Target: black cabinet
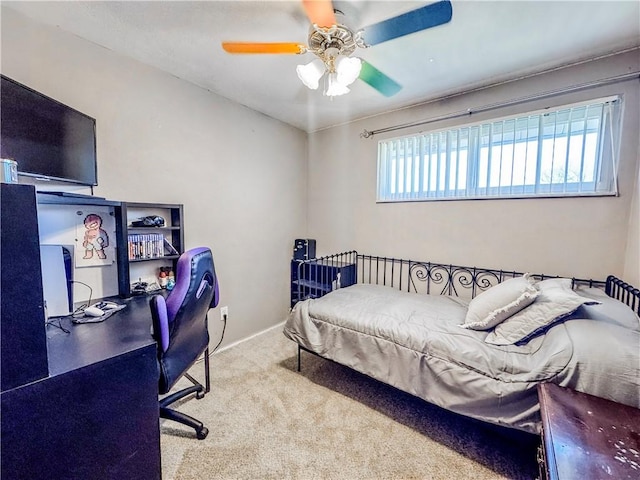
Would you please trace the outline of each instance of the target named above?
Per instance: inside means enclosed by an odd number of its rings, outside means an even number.
[[[130,352],[122,352],[114,348],[109,357],[100,362],[84,364],[79,368],[33,382],[0,394],[0,407],[3,413],[0,421],[2,430],[0,477],[4,479],[28,479],[109,480],[124,479],[157,480],[161,478],[160,439],[158,410],[158,387],[156,347],[150,337],[145,346]],[[68,337],[72,340],[82,337],[79,327],[93,327],[98,324],[73,325],[68,320],[64,326],[72,332]],[[127,335],[129,325],[122,325],[120,337],[100,338],[102,344],[110,346]],[[68,355],[69,364],[79,363],[72,350],[57,352],[53,344],[54,355]],[[104,324],[115,320],[115,315]],[[148,332],[150,322],[145,323]],[[149,306],[145,303],[145,313]],[[96,332],[87,332],[87,336]]]
[[[1,364],[0,369],[1,391],[5,391],[37,380],[48,376],[47,355],[44,306],[35,194],[35,188],[29,185],[7,184],[2,183],[0,187],[0,235],[1,239],[0,246],[1,259],[0,352]]]
[[[352,285],[356,282],[356,264],[331,260],[307,261],[291,260],[291,309],[299,301],[311,298],[318,298],[335,289]]]
[[[128,299],[126,308],[102,323],[76,325],[68,318],[60,319],[60,329],[53,325],[45,326],[35,188],[27,185],[0,184],[2,277],[0,322],[2,371],[2,387],[0,391],[0,479],[92,479],[99,480],[124,479],[157,480],[161,478],[160,437],[159,427],[157,346],[150,333],[151,321],[147,298]],[[113,206],[118,219],[120,203],[88,198],[61,198],[56,195],[37,195],[40,203],[83,205],[87,204]],[[117,232],[123,231],[122,225],[116,225]]]

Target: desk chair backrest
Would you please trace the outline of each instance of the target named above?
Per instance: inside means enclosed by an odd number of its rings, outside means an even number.
[[[151,299],[150,304],[153,321],[153,335],[158,344],[158,357],[160,368],[160,376],[159,389],[161,394],[168,392],[177,381],[193,364],[208,346],[209,338],[207,323],[207,311],[217,305],[219,296],[217,279],[211,249],[204,247],[189,250],[182,254],[177,262],[175,287],[166,298],[158,294]]]

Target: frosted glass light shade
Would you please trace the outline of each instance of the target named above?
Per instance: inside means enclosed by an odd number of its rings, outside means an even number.
[[[318,58],[305,65],[298,65],[296,68],[297,75],[306,87],[314,90],[318,88],[320,79],[325,72],[325,66],[321,59]]]
[[[323,94],[326,96],[338,96],[343,95],[349,92],[350,90],[347,86],[339,82],[337,73],[330,73],[327,77],[327,87]]]
[[[338,82],[346,87],[354,82],[359,76],[362,64],[361,59],[354,57],[341,56],[336,59],[336,69]]]

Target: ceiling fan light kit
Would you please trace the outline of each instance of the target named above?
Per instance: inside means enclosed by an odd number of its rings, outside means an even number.
[[[354,57],[347,57],[341,56],[336,59],[336,68],[337,78],[339,82],[345,85],[350,85],[358,79],[362,66],[362,62],[360,58]]]
[[[311,62],[305,65],[298,65],[296,71],[298,76],[305,86],[313,90],[316,90],[322,77],[326,75],[325,87],[322,93],[326,96],[336,96],[346,94],[351,90],[347,87],[358,79],[362,65],[361,59],[344,55],[342,49],[334,47],[330,47],[322,50],[313,51],[318,57]]]
[[[315,91],[318,88],[320,79],[325,74],[325,68],[323,62],[318,57],[311,62],[305,65],[298,65],[296,68],[297,75],[306,87]]]
[[[330,97],[343,95],[349,92],[349,88],[345,85],[341,84],[338,80],[336,73],[328,73],[327,78],[326,87],[323,94]]]
[[[304,85],[313,90],[318,89],[321,79],[325,77],[324,95],[331,97],[345,94],[350,91],[348,87],[359,78],[385,96],[393,96],[401,90],[401,85],[364,60],[352,55],[357,48],[366,48],[373,45],[449,22],[452,16],[452,8],[449,0],[444,0],[430,4],[388,19],[355,32],[337,21],[335,14],[341,12],[334,10],[331,0],[301,0],[312,25],[308,37],[308,46],[295,43],[255,43],[223,42],[224,51],[234,54],[295,54],[314,53],[317,58],[307,64],[296,66],[296,73]],[[366,37],[370,45],[365,43]]]
[[[317,89],[321,78],[326,74],[326,80],[323,94],[330,97],[342,95],[350,92],[348,85],[352,84],[358,77],[362,63],[358,57],[350,57],[358,47],[365,48],[361,31],[354,33],[348,28],[340,23],[327,28],[314,24],[310,30],[307,50],[319,57],[306,65],[299,65],[296,70],[299,78],[310,89]]]

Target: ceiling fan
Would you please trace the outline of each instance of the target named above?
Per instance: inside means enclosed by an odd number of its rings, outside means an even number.
[[[365,48],[449,22],[452,16],[452,7],[449,0],[442,0],[385,20],[356,31],[339,22],[336,14],[341,17],[341,12],[333,8],[332,0],[301,0],[311,24],[307,44],[281,42],[276,43],[223,42],[222,46],[225,51],[232,54],[297,54],[314,53],[317,58],[305,65],[299,65],[296,70],[301,81],[310,89],[317,89],[320,81],[325,76],[323,95],[332,97],[350,92],[348,86],[358,78],[371,86],[385,96],[389,97],[401,91],[402,86],[369,63],[353,55],[357,48]]]

